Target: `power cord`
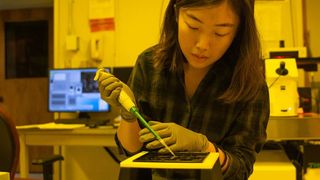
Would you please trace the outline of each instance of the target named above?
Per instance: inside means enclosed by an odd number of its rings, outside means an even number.
[[[278,82],[278,80],[281,76],[280,74],[270,85],[268,88],[270,89],[274,84],[277,80]]]
[[[112,151],[112,150],[107,147],[104,147],[104,148],[106,151],[116,163],[120,164],[121,160],[119,159],[118,158]]]
[[[280,62],[280,67],[276,69],[276,73],[279,75],[271,84],[268,88],[270,89],[278,79],[282,76],[286,76],[288,73],[288,69],[285,68],[285,62],[283,61]]]

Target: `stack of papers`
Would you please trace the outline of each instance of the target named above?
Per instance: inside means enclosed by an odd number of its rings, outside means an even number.
[[[49,123],[41,124],[36,124],[20,126],[16,126],[17,129],[46,129],[51,130],[49,129],[56,130],[60,130],[58,129],[65,130],[71,130],[73,129],[85,127],[85,124],[57,124],[53,122]]]

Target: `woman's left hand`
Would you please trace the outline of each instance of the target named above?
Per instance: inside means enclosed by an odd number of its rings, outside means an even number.
[[[161,138],[162,138],[172,151],[182,151],[197,152],[201,152],[206,151],[209,145],[209,142],[205,136],[199,133],[194,132],[175,123],[163,123],[155,121],[149,121],[151,128],[158,133]],[[146,127],[139,132],[140,137],[140,141],[144,143],[149,142],[146,146],[146,148],[151,149],[156,149],[161,148],[158,152],[169,152],[165,148],[154,136]]]

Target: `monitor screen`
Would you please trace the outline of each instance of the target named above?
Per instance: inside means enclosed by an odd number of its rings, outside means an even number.
[[[133,69],[133,67],[114,67],[112,72],[115,77],[116,77],[123,82],[126,83],[128,82],[130,76]]]
[[[94,79],[95,74],[97,69],[93,68],[84,68],[80,69],[53,69],[49,70],[49,99],[48,103],[50,112],[105,112],[110,111],[110,106],[105,101],[100,98],[100,93],[98,87],[98,83]],[[110,69],[105,69],[108,71]]]

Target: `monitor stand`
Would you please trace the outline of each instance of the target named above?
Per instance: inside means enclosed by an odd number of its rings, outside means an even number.
[[[82,120],[86,121],[85,120],[89,121],[90,119],[90,115],[86,112],[79,112],[78,117],[78,119]]]
[[[91,127],[95,127],[103,125],[106,125],[109,121],[110,120],[104,119],[95,119],[91,118],[89,114],[86,112],[79,112],[78,117],[78,121],[82,122],[88,126]]]
[[[95,127],[103,125],[107,125],[109,122],[109,120],[107,119],[92,119],[88,113],[86,112],[79,112],[78,117],[77,119],[61,119],[55,120],[55,123],[68,124],[85,124],[87,126],[91,127]]]

